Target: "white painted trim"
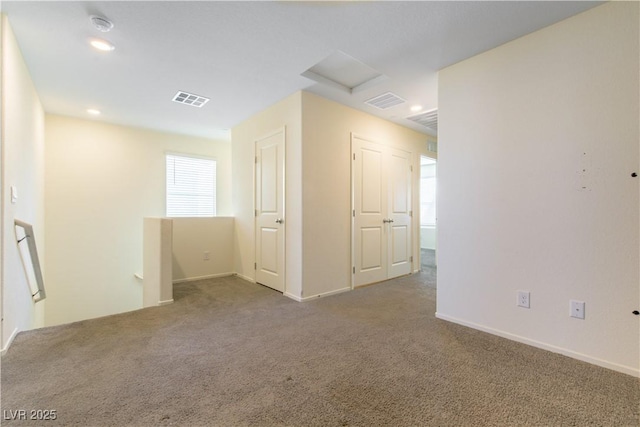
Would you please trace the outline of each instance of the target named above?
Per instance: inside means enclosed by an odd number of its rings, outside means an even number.
[[[0,355],[4,356],[7,352],[11,345],[13,341],[17,335],[19,331],[19,329],[17,328],[15,328],[9,338],[5,347],[3,347],[0,353]]]
[[[304,302],[323,297],[325,297],[345,292],[352,290],[350,286],[336,290],[332,291],[314,295],[306,297],[301,298],[289,293],[284,293],[283,295],[292,299],[299,302]]]
[[[175,284],[194,281],[209,279],[222,277],[226,277],[236,275],[236,273],[232,272],[226,272],[224,273],[220,273],[209,275],[192,277],[181,279],[173,280],[172,283]]]
[[[303,299],[297,296],[287,292],[284,292],[283,295],[298,302],[302,302],[303,300]]]
[[[528,345],[546,350],[602,367],[640,378],[640,369],[622,365],[593,357],[567,349],[506,332],[474,323],[436,312],[436,317],[440,319],[468,327],[495,335]]]
[[[162,306],[166,305],[171,304],[174,302],[174,299],[169,299],[171,300],[160,301],[158,302],[158,306]]]
[[[256,281],[252,278],[238,273],[234,273],[235,276],[239,278],[249,282],[252,283],[256,283]]]

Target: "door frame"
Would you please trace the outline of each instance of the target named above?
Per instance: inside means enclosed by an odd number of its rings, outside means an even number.
[[[284,222],[282,229],[283,249],[283,269],[282,273],[283,287],[282,291],[283,295],[287,293],[286,268],[286,231],[287,227],[286,204],[286,148],[287,144],[286,131],[286,126],[282,126],[264,134],[260,137],[254,139],[253,168],[253,220],[254,272],[254,282],[258,283],[257,280],[257,262],[258,256],[257,234],[258,230],[257,201],[258,192],[257,185],[257,171],[258,143],[263,140],[267,139],[278,134],[282,133],[283,137],[282,170],[282,215]]]

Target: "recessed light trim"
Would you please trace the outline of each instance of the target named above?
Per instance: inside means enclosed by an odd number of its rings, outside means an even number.
[[[96,116],[101,114],[101,112],[100,110],[89,108],[91,109],[87,109],[86,112],[91,115],[96,115]]]
[[[410,108],[410,110],[413,112],[418,112],[422,110],[424,108],[420,105],[415,105]]]
[[[105,52],[109,52],[114,50],[115,46],[110,42],[103,39],[93,38],[89,40],[90,45],[96,49]]]

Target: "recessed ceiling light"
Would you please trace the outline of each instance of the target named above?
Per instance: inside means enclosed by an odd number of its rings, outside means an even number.
[[[92,46],[96,49],[106,52],[113,51],[116,47],[111,43],[103,39],[92,38],[90,41],[91,46]]]
[[[424,108],[420,105],[415,105],[411,107],[411,111],[414,112],[418,112],[422,110]]]
[[[99,110],[95,109],[88,109],[86,110],[88,114],[95,115],[99,115],[102,113]]]

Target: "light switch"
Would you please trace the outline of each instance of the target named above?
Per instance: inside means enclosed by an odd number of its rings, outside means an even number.
[[[14,204],[16,203],[18,198],[17,187],[15,186],[11,186],[10,189],[11,199],[11,203]]]

